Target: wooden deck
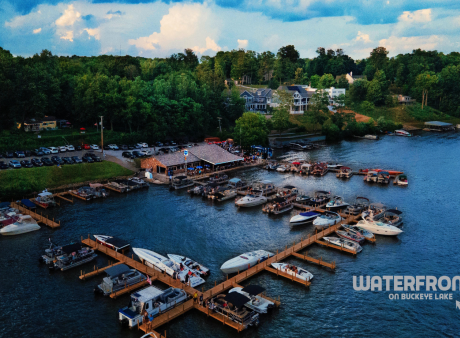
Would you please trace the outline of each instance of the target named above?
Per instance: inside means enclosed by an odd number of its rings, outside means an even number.
[[[140,282],[126,287],[122,289],[117,291],[110,294],[110,298],[114,299],[125,294],[135,290],[142,287],[147,286],[150,284],[145,279]]]
[[[110,268],[117,265],[122,264],[122,262],[118,262],[99,269],[98,267],[94,265],[93,270],[94,271],[84,274],[82,269],[79,277],[81,280],[85,280],[89,278],[93,277],[103,272],[109,268]]]
[[[323,261],[321,257],[319,260],[311,257],[307,255],[303,255],[295,252],[291,254],[293,255],[293,256],[304,260],[308,262],[316,264],[322,266],[330,268],[331,270],[335,270],[336,266],[335,262],[329,263]]]
[[[47,217],[32,211],[20,205],[15,202],[11,202],[10,204],[12,208],[15,208],[19,210],[22,214],[29,215],[39,223],[42,223],[52,228],[55,228],[60,227],[60,221],[55,223],[54,219],[52,220]]]

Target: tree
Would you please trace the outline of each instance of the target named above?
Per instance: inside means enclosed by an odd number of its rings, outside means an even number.
[[[273,124],[273,128],[279,132],[280,134],[290,126],[289,115],[289,111],[283,108],[284,109],[275,109],[272,117],[271,120]]]
[[[370,54],[369,61],[376,70],[383,70],[389,60],[387,56],[389,52],[387,51],[385,47],[377,47],[372,50]]]
[[[263,115],[255,113],[250,112],[246,112],[236,121],[235,130],[235,141],[239,143],[244,147],[248,147],[254,145],[263,145],[267,144],[268,129],[266,119]]]
[[[345,105],[346,98],[345,94],[341,94],[334,99],[334,100],[336,104],[337,104],[339,108],[339,112],[342,112],[343,108]]]
[[[330,141],[335,141],[339,139],[340,139],[340,130],[338,126],[334,124],[331,118],[329,118],[322,126],[322,134],[325,135],[327,140]]]
[[[348,81],[345,76],[341,76],[338,81],[336,86],[338,87],[336,88],[342,88],[348,90],[350,85],[349,85]]]
[[[295,72],[295,76],[294,81],[295,84],[303,84],[304,77],[304,73],[302,68],[297,68]]]
[[[312,88],[317,88],[319,87],[319,83],[321,78],[319,75],[315,75],[311,76],[310,80],[310,84]]]
[[[418,88],[422,90],[422,109],[423,111],[424,103],[427,105],[428,93],[437,83],[438,81],[438,77],[433,73],[435,72],[425,72],[423,73],[418,75],[416,79],[416,84]]]
[[[334,87],[336,83],[335,80],[335,79],[332,74],[325,74],[320,78],[319,83],[319,87],[317,88],[322,88],[324,89]]]
[[[374,112],[375,108],[374,104],[371,102],[367,101],[363,101],[361,104],[361,109],[364,113],[366,115],[372,114]]]

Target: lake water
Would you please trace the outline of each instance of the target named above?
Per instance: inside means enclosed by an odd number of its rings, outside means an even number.
[[[358,292],[353,290],[352,276],[369,275],[453,276],[459,274],[459,259],[460,133],[439,134],[423,132],[414,138],[386,137],[379,141],[347,141],[298,155],[314,160],[339,162],[354,169],[374,167],[401,170],[408,174],[409,187],[371,185],[363,182],[362,176],[354,176],[349,181],[338,180],[333,173],[320,178],[277,173],[254,169],[238,173],[238,177],[252,180],[269,179],[278,185],[292,184],[305,191],[326,190],[352,201],[358,196],[365,196],[373,202],[380,202],[403,211],[404,233],[397,238],[378,237],[376,245],[365,244],[362,252],[355,257],[315,245],[309,247],[308,254],[329,262],[336,261],[337,268],[335,272],[292,258],[287,261],[308,269],[314,276],[310,289],[266,272],[244,283],[257,283],[266,288],[268,296],[281,297],[282,307],[262,316],[260,326],[237,334],[242,337],[369,336],[457,336],[460,329],[459,319],[460,311],[455,309],[455,300],[460,298],[458,290],[454,294],[453,300],[389,300],[389,292]],[[237,210],[232,200],[220,203],[189,196],[185,191],[171,192],[164,186],[152,186],[147,190],[121,195],[112,194],[107,200],[90,202],[75,201],[74,205],[64,202],[49,214],[61,220],[61,228],[54,231],[46,227],[37,232],[14,237],[0,238],[0,337],[141,337],[141,331],[120,328],[118,321],[118,309],[128,304],[129,297],[125,295],[115,300],[94,296],[93,289],[103,276],[84,281],[79,280],[80,269],[50,274],[45,266],[39,266],[38,259],[48,245],[48,237],[56,244],[67,244],[89,234],[107,234],[125,238],[135,247],[150,249],[162,254],[176,253],[188,256],[209,267],[213,271],[204,287],[208,288],[226,278],[219,268],[223,262],[239,254],[261,248],[275,252],[314,232],[312,225],[293,229],[289,225],[290,216],[269,217],[258,207],[247,210]],[[236,331],[193,310],[159,329],[159,333],[167,330],[167,337],[236,337]],[[109,258],[100,253],[96,263],[101,267],[107,264]],[[94,267],[91,263],[82,268],[88,271]]]

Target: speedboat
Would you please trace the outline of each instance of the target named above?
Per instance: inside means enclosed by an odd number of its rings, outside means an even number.
[[[119,264],[109,268],[104,271],[107,275],[103,280],[101,284],[97,285],[94,290],[95,293],[99,293],[106,296],[130,286],[146,280],[146,276],[135,269],[133,269],[128,266],[124,264]]]
[[[286,273],[295,277],[306,281],[310,281],[313,277],[313,275],[308,271],[304,269],[290,264],[280,263],[272,263],[271,265],[276,269],[282,272]]]
[[[215,199],[220,202],[225,201],[229,199],[231,199],[237,196],[237,191],[233,189],[228,189],[221,192],[218,192],[214,195],[213,195]]]
[[[145,249],[137,248],[133,248],[134,253],[137,255],[144,264],[155,269],[172,277],[178,279],[182,282],[188,284],[190,283],[190,286],[194,288],[206,282],[205,280],[191,270],[185,265],[181,266],[177,263],[155,252]],[[191,275],[187,274],[190,270]]]
[[[224,273],[229,274],[243,271],[261,262],[262,262],[270,257],[274,256],[274,254],[270,252],[263,250],[256,250],[256,251],[245,253],[240,255],[225,262],[220,268]]]
[[[408,132],[407,131],[400,129],[402,130],[395,130],[394,135],[399,136],[403,136],[408,137],[413,136]]]
[[[309,211],[311,212],[302,212],[297,215],[293,216],[290,220],[290,224],[293,226],[301,225],[306,224],[312,223],[317,217],[321,215],[320,213]]]
[[[191,270],[202,277],[207,276],[210,274],[210,270],[206,267],[187,257],[174,254],[167,254],[168,257],[175,262],[186,266]]]
[[[408,184],[407,175],[401,174],[396,176],[393,183],[398,185],[401,186],[407,186]]]
[[[129,248],[130,244],[123,240],[115,237],[104,235],[94,235],[95,238],[97,242],[109,248],[118,252],[122,252],[127,249]]]
[[[235,201],[235,205],[239,207],[251,207],[261,205],[267,202],[267,197],[263,196],[263,192],[259,190],[253,190],[245,196]]]
[[[364,229],[358,228],[357,226],[348,224],[342,224],[342,227],[346,229],[349,232],[355,234],[359,234],[363,236],[367,239],[373,239],[374,237],[373,233],[370,232]]]
[[[318,217],[313,221],[313,225],[318,229],[322,229],[327,228],[332,225],[334,225],[342,221],[342,217],[337,213],[336,212],[326,211],[325,213]]]
[[[14,222],[4,226],[0,230],[0,234],[5,236],[10,235],[16,235],[25,233],[35,231],[40,229],[40,227],[34,219],[29,215],[23,215],[19,214],[18,217],[11,218],[11,221],[15,221]]]
[[[364,173],[368,173],[369,171],[373,171],[379,173],[377,172],[385,171],[389,173],[392,176],[403,174],[403,172],[395,170],[391,170],[377,169],[360,169],[359,172]]]
[[[359,228],[366,230],[374,234],[390,236],[396,236],[403,232],[402,230],[392,225],[388,224],[378,221],[371,221],[363,219],[358,222],[356,226]]]
[[[367,210],[369,206],[369,199],[368,199],[364,197],[357,197],[354,204],[348,206],[344,213],[346,213],[350,215],[357,215],[365,210]]]
[[[251,299],[243,305],[247,307],[247,308],[251,309],[259,313],[267,313],[269,309],[274,308],[275,304],[267,299],[258,295],[266,290],[262,287],[257,285],[251,284],[243,288],[239,287],[232,288],[234,289],[229,290],[229,293],[236,292],[241,294]]]
[[[290,170],[290,166],[288,165],[281,165],[275,170],[278,172],[288,172]]]
[[[343,238],[348,239],[361,244],[365,241],[365,237],[362,235],[356,232],[349,231],[343,230],[337,230],[336,233],[339,237]]]
[[[349,205],[348,203],[344,202],[343,198],[339,196],[334,196],[326,205],[327,208],[336,209],[338,209],[346,207]]]
[[[296,197],[296,202],[298,203],[305,204],[309,202],[311,198],[310,196],[306,195],[300,195]]]
[[[367,210],[363,211],[361,217],[364,219],[372,220],[381,218],[382,217],[387,209],[384,204],[378,203],[371,203],[368,208]]]
[[[330,237],[323,237],[323,240],[327,242],[336,246],[354,251],[358,253],[362,251],[362,247],[357,243],[353,241],[344,238]]]
[[[384,223],[398,227],[402,226],[403,220],[401,216],[402,212],[396,209],[391,209],[385,211],[382,217],[381,216],[378,220]]]
[[[339,169],[344,166],[341,164],[327,164],[327,168],[330,169]]]

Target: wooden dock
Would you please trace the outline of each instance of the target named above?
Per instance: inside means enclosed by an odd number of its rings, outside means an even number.
[[[265,270],[277,275],[299,283],[304,285],[308,288],[311,284],[312,283],[306,280],[303,280],[294,276],[279,270],[280,269],[275,269],[271,267],[265,267]]]
[[[126,287],[118,291],[114,292],[110,294],[110,298],[114,299],[125,294],[135,290],[142,287],[146,286],[150,285],[149,284],[146,279],[145,279],[140,282]]]
[[[103,268],[100,268],[100,269],[96,266],[93,267],[93,271],[88,273],[83,273],[83,270],[81,270],[81,273],[79,277],[81,280],[85,280],[89,278],[93,277],[103,272],[109,268],[110,268],[117,265],[122,264],[122,262],[118,262],[107,266]]]
[[[10,204],[12,208],[15,208],[19,210],[22,214],[29,215],[39,223],[42,223],[52,228],[55,228],[60,227],[60,221],[55,223],[54,219],[52,220],[47,217],[32,211],[20,205],[15,202],[11,202]]]
[[[343,252],[352,253],[350,254],[356,255],[357,253],[356,251],[345,248],[343,246],[341,247],[334,245],[324,241],[322,241],[318,240],[314,242],[316,243],[330,248],[333,248],[339,250]]]
[[[316,264],[322,266],[330,268],[331,270],[335,270],[336,266],[335,262],[329,263],[323,261],[321,257],[319,260],[311,257],[307,255],[302,255],[298,253],[295,252],[291,254],[294,255],[292,256],[299,258],[308,262]]]
[[[73,195],[69,192],[64,192],[60,193],[57,193],[52,196],[54,196],[64,200],[70,203],[73,203],[74,202],[72,197],[72,200],[71,200],[63,196],[70,194],[71,195]]]

